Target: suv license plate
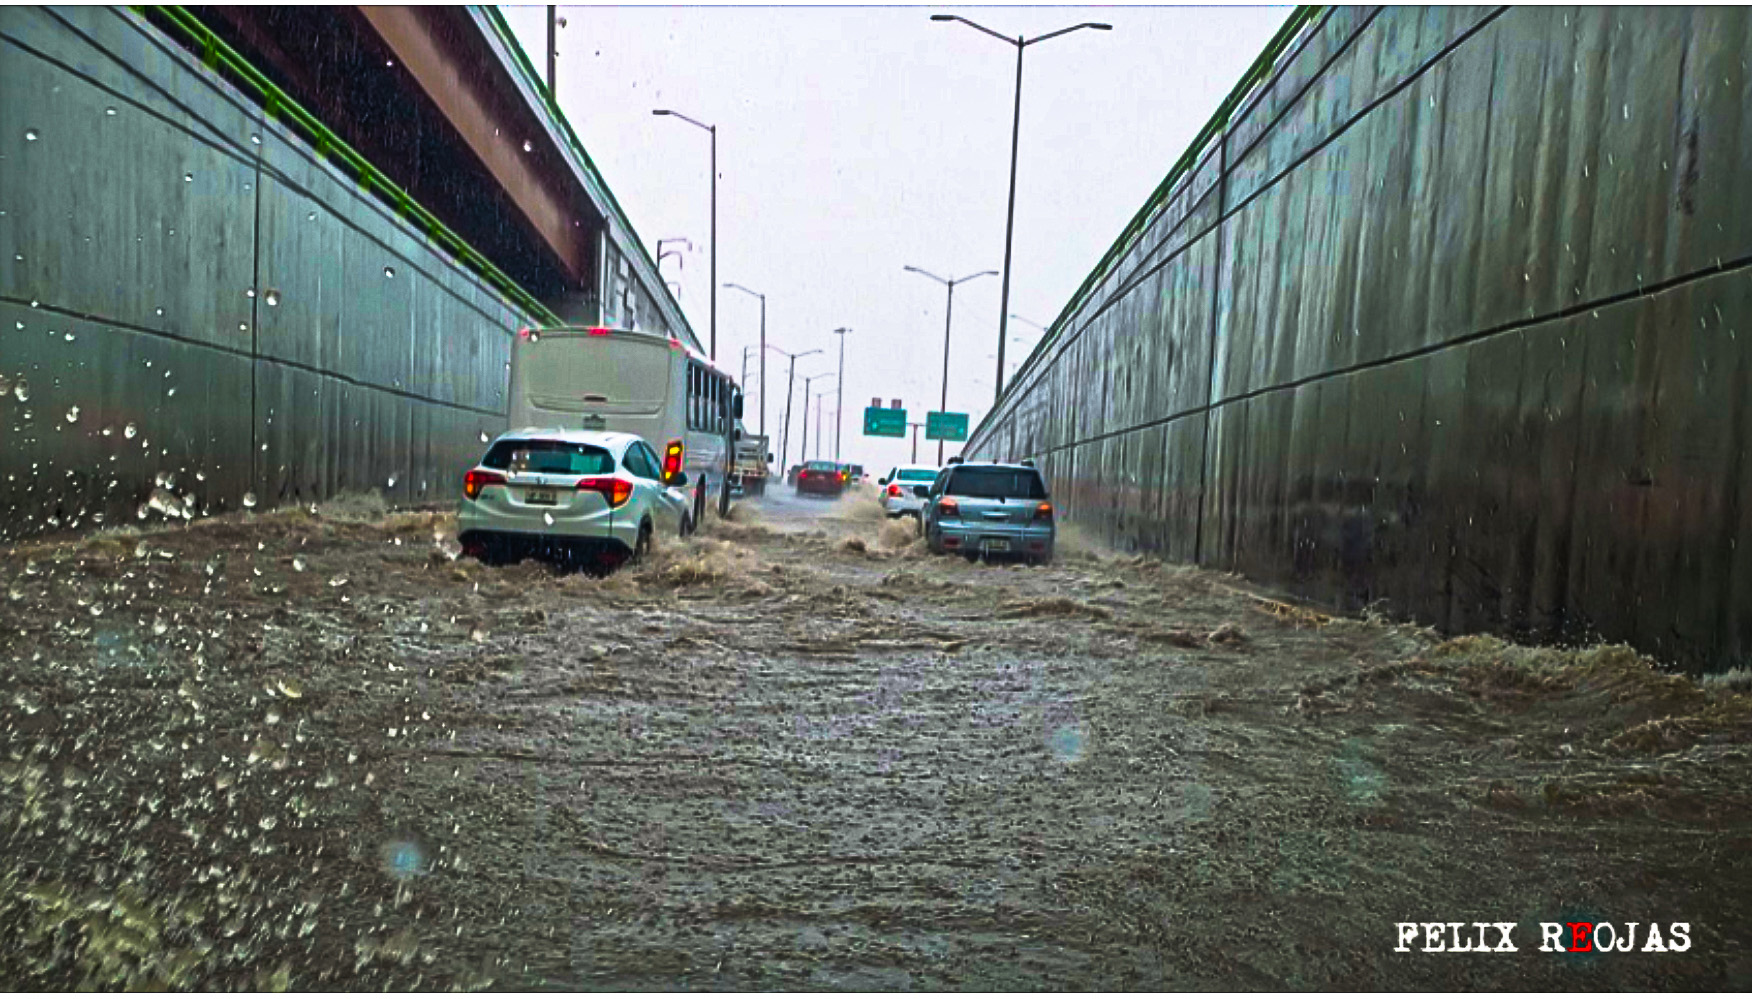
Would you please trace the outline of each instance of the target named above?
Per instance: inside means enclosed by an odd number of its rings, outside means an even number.
[[[1010,550],[1010,545],[1008,540],[1002,539],[987,539],[982,542],[982,550],[989,552],[1006,552]]]
[[[557,504],[557,491],[549,489],[528,489],[525,494],[525,502],[531,505],[540,505],[553,506]]]

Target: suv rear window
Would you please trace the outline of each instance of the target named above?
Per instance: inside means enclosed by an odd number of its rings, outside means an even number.
[[[481,465],[493,469],[544,474],[590,475],[613,473],[615,465],[612,455],[605,449],[590,445],[555,440],[514,440],[497,442],[482,460]]]
[[[839,471],[839,466],[834,463],[825,461],[810,461],[805,464],[804,468],[811,471]]]
[[[945,487],[945,494],[975,498],[1045,500],[1047,492],[1037,472],[1031,469],[962,467],[954,471]]]
[[[896,479],[903,481],[930,482],[935,480],[938,473],[932,469],[903,469],[898,472]]]

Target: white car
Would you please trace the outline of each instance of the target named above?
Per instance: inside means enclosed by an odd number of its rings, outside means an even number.
[[[465,554],[493,563],[527,554],[586,559],[604,567],[644,557],[659,535],[684,536],[692,531],[690,501],[680,488],[686,484],[679,442],[670,446],[676,452],[660,457],[642,438],[632,434],[589,431],[527,429],[505,433],[495,440],[477,465],[465,474],[458,518],[459,540]]]
[[[921,486],[927,491],[940,471],[935,466],[907,465],[894,467],[886,476],[878,480],[880,503],[890,518],[906,515],[919,516],[926,502],[924,497],[916,493]]]

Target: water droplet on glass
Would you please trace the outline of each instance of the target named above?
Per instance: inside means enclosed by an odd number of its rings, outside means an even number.
[[[34,129],[27,129],[24,134],[26,141],[31,142],[37,141],[39,138],[39,133]]]
[[[394,267],[386,266],[383,271],[385,278],[393,278],[395,275]]]
[[[293,557],[292,566],[296,572],[303,572],[306,568],[306,564],[302,557]]]
[[[254,289],[250,288],[251,289],[246,289],[245,296],[252,299],[256,297],[256,293]]]
[[[170,387],[166,393],[167,398],[175,396],[177,389],[174,387]]]
[[[66,414],[66,420],[69,424],[77,422],[80,410],[76,404],[70,408]]]
[[[484,431],[479,432],[479,439],[481,443],[487,443],[489,439],[488,434]]]
[[[248,331],[248,323],[239,323],[239,331]]]
[[[76,335],[72,332],[65,333],[63,338],[65,342],[74,342],[76,339]]]
[[[159,307],[155,309],[155,315],[159,316],[163,316],[164,312],[163,307]]]
[[[271,307],[277,306],[280,300],[279,293],[275,290],[270,289],[265,293],[264,298],[265,303]]]
[[[545,524],[550,526],[554,524],[554,519],[551,513],[544,512],[543,516]]]
[[[315,221],[317,216],[317,212],[312,211],[307,214],[307,221]]]
[[[525,140],[523,144],[523,151],[527,153],[532,151],[533,147],[531,141]]]
[[[185,173],[184,177],[183,179],[185,183],[192,183],[193,178],[191,173]]]
[[[347,585],[348,581],[347,577],[343,576],[335,576],[328,581],[328,585],[332,588],[338,588]]]
[[[395,475],[390,475],[387,480],[387,487],[392,489],[395,485],[397,480]]]
[[[257,499],[253,491],[246,492],[242,498],[242,503],[245,508],[253,509],[257,503]]]
[[[115,107],[106,107],[105,112],[106,116],[113,116],[117,115],[118,111]]]
[[[128,439],[132,439],[137,436],[138,430],[136,424],[129,422],[124,428],[124,436]]]
[[[169,627],[167,623],[161,618],[155,618],[152,628],[152,631],[155,636],[162,636],[167,632]]]
[[[261,138],[259,134],[254,134],[252,133],[250,137],[251,144],[261,145]]]
[[[29,386],[27,381],[21,378],[14,385],[12,390],[13,394],[18,401],[23,402],[28,401],[30,394]]]

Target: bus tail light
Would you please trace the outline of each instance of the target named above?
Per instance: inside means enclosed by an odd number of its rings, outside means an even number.
[[[628,480],[613,476],[593,476],[579,479],[575,486],[578,491],[596,491],[604,497],[610,508],[617,508],[625,504],[630,498],[632,491],[632,483]]]
[[[676,439],[670,441],[666,447],[662,469],[665,480],[672,478],[682,471],[684,460],[684,444],[682,440]]]
[[[465,473],[464,486],[465,497],[472,500],[478,498],[484,487],[488,485],[504,485],[507,481],[506,476],[498,472],[475,469]]]
[[[587,335],[592,336],[608,336],[611,332],[610,328],[602,326],[586,328]]]

